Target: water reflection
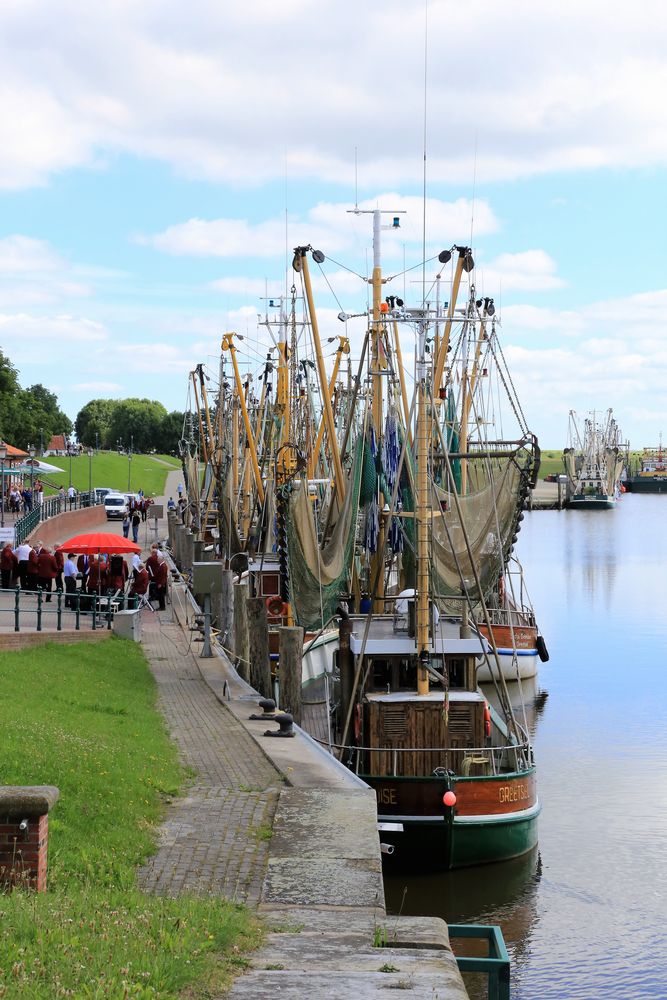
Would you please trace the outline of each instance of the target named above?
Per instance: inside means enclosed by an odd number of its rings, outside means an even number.
[[[512,1000],[599,1000],[653,1000],[667,997],[667,864],[667,727],[664,721],[667,685],[664,657],[667,640],[667,534],[661,530],[667,514],[667,497],[626,496],[614,512],[534,512],[526,515],[519,541],[519,553],[551,660],[541,665],[538,683],[528,694],[527,721],[536,746],[541,813],[539,853],[495,866],[407,878],[395,874],[385,880],[388,906],[404,913],[440,915],[450,922],[501,923],[512,960]],[[468,985],[473,998],[484,996],[477,985]]]

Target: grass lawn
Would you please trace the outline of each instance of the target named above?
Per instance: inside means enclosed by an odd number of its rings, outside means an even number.
[[[99,644],[48,645],[35,650],[0,653],[0,683],[3,694],[0,710],[0,784],[54,784],[62,796],[49,817],[49,865],[47,893],[37,894],[18,890],[0,897],[0,996],[5,1000],[52,1000],[57,997],[167,999],[185,996],[202,998],[218,996],[235,971],[247,964],[241,953],[257,945],[260,931],[246,908],[214,899],[186,897],[170,900],[144,894],[136,888],[135,869],[154,849],[156,830],[168,801],[177,793],[184,776],[156,708],[154,683],[139,646],[113,637]]]
[[[539,478],[543,480],[545,476],[552,474],[565,474],[565,469],[563,463],[563,454],[562,450],[543,450],[541,453],[541,460],[539,474]]]
[[[87,491],[92,477],[92,487],[106,487],[123,491],[137,492],[142,488],[147,495],[163,495],[166,476],[169,472],[181,468],[181,462],[174,456],[134,454],[129,462],[127,455],[120,455],[116,452],[99,451],[89,459],[87,454],[71,458],[71,472],[73,484],[78,491]],[[47,473],[44,478],[57,486],[63,485],[66,489],[69,485],[70,467],[70,458],[53,456],[43,460],[48,463],[65,470],[61,473]],[[46,485],[45,491],[47,495],[58,491]]]

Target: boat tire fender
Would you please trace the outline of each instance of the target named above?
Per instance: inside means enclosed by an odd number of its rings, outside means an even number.
[[[538,635],[536,641],[536,646],[539,658],[543,662],[547,662],[549,659],[549,653],[543,636]]]

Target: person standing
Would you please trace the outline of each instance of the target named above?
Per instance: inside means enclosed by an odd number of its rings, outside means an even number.
[[[138,544],[138,539],[139,529],[141,522],[141,514],[137,507],[135,507],[132,512],[132,516],[131,520],[133,540],[135,544]]]
[[[38,553],[41,549],[41,543],[36,543],[40,548],[39,550],[36,548],[31,547],[28,558],[28,568],[27,573],[28,589],[31,591],[36,591],[38,587]]]
[[[58,574],[58,566],[54,555],[49,547],[42,547],[37,558],[37,567],[38,587],[46,592],[46,602],[50,602],[53,583]]]
[[[81,554],[77,561],[77,570],[81,575],[81,593],[86,593],[87,589],[87,583],[89,567],[89,559],[87,555]]]
[[[12,549],[11,544],[7,543],[0,554],[0,572],[2,589],[7,590],[11,588],[18,573],[18,560]]]
[[[168,576],[168,567],[166,561],[161,558],[157,544],[155,542],[151,547],[151,553],[149,557],[146,561],[145,567],[149,575],[150,581],[150,598],[159,600],[159,610],[165,610],[165,602],[167,590]]]
[[[58,572],[55,581],[55,589],[62,591],[63,587],[64,554],[60,549],[56,549],[53,554],[58,568]]]
[[[126,511],[123,518],[122,526],[123,536],[127,539],[129,535],[130,523],[130,516],[128,511]]]
[[[149,585],[149,575],[143,563],[139,562],[131,587],[129,596],[141,596],[147,593]]]
[[[31,547],[28,543],[24,541],[13,551],[18,561],[18,571],[21,589],[25,591],[28,587],[28,576],[29,558]]]
[[[75,503],[76,495],[77,495],[76,490],[73,485],[70,485],[67,492],[69,501],[69,509],[71,510]]]
[[[76,599],[75,597],[77,586],[76,587],[78,571],[74,553],[69,553],[65,561],[63,571],[66,596],[65,603],[65,608],[75,609],[76,605]]]
[[[179,482],[177,489],[179,500],[182,498],[183,494],[183,484]]]

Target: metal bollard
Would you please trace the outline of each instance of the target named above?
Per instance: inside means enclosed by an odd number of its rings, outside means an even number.
[[[291,714],[287,713],[282,713],[275,716],[274,721],[279,724],[279,731],[268,730],[264,732],[264,736],[272,737],[285,738],[293,737],[296,735],[293,729],[293,718]]]

